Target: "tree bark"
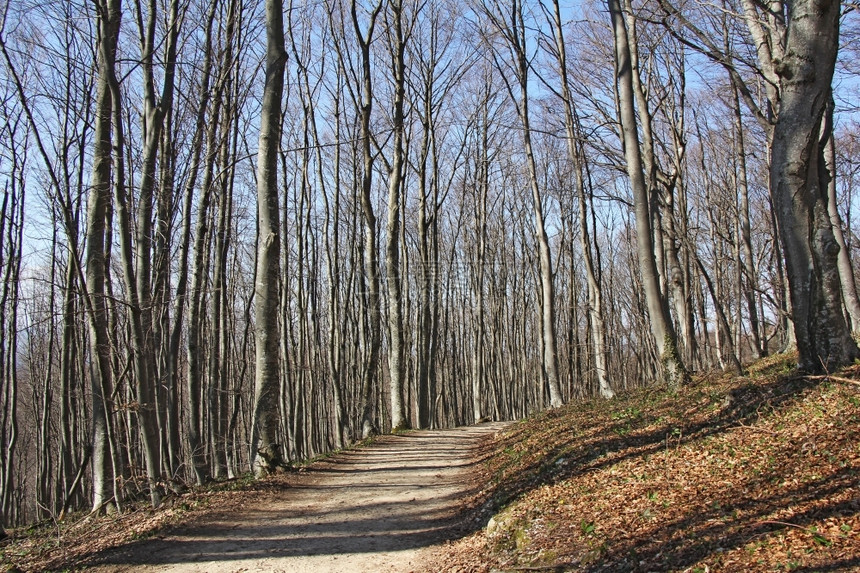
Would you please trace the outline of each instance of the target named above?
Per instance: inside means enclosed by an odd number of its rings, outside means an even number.
[[[833,228],[834,239],[840,247],[837,262],[843,301],[849,317],[851,331],[855,333],[860,332],[860,305],[854,273],[843,231],[842,221],[839,212],[837,200],[835,139],[831,129],[825,124],[825,130],[830,131],[824,150],[824,158],[830,178],[827,185],[828,214]],[[833,105],[832,100],[827,107]]]
[[[840,4],[839,0],[798,0],[790,4],[787,40],[784,59],[777,66],[781,99],[778,117],[774,130],[770,173],[772,194],[784,250],[800,369],[811,372],[829,371],[860,357],[860,351],[851,336],[843,314],[840,279],[837,265],[839,249],[828,212],[828,186],[830,178],[824,154],[830,131],[825,113],[831,97],[831,85],[838,46]]]
[[[400,208],[405,154],[404,141],[405,64],[404,60],[405,44],[402,0],[391,0],[391,21],[387,24],[391,47],[394,96],[393,109],[393,156],[389,165],[386,252],[386,277],[388,289],[388,315],[391,424],[392,431],[410,428],[403,398],[405,371],[405,349],[403,315],[403,286],[401,278],[400,243]]]
[[[108,437],[108,402],[111,387],[110,344],[108,337],[107,312],[105,297],[105,250],[106,216],[110,195],[111,169],[111,122],[112,100],[109,77],[114,65],[122,11],[120,0],[106,0],[98,3],[99,44],[98,48],[99,68],[95,107],[93,159],[90,190],[87,203],[86,253],[86,284],[88,295],[91,357],[90,368],[92,399],[92,512],[101,511],[110,498],[112,478],[109,472],[110,452]]]
[[[266,0],[265,9],[267,49],[265,66],[265,84],[263,96],[257,163],[257,218],[258,222],[255,324],[256,353],[255,390],[252,444],[251,454],[254,458],[254,472],[258,476],[275,471],[283,462],[282,444],[278,442],[279,416],[279,349],[278,312],[280,269],[280,248],[279,193],[277,172],[278,156],[281,131],[281,109],[286,61],[282,0]]]
[[[367,351],[367,362],[363,369],[360,394],[362,438],[367,438],[378,432],[373,417],[373,391],[376,380],[381,343],[381,312],[379,267],[377,251],[376,227],[377,223],[371,195],[374,158],[371,151],[371,142],[372,136],[370,127],[373,99],[370,45],[378,15],[382,7],[382,2],[377,3],[370,14],[366,34],[362,33],[357,12],[356,0],[351,1],[351,14],[354,31],[361,51],[361,89],[359,117],[360,129],[359,135],[362,157],[361,185],[359,191],[365,231],[363,250],[364,282],[367,293],[362,298],[369,323],[370,335]]]
[[[637,232],[637,252],[652,334],[658,351],[663,380],[671,390],[677,390],[689,378],[678,351],[677,340],[668,310],[668,303],[662,293],[655,257],[648,187],[644,175],[642,157],[640,151],[633,85],[633,72],[626,24],[619,0],[607,0],[612,21],[615,46],[615,58],[619,111],[625,157],[633,195]]]

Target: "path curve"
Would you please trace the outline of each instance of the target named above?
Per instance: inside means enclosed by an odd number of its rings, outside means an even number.
[[[460,501],[483,486],[474,476],[477,450],[483,439],[504,427],[502,422],[446,430],[418,431],[398,436],[384,436],[371,446],[339,454],[296,476],[289,488],[257,502],[240,513],[218,514],[156,540],[141,542],[107,553],[93,570],[103,573],[126,571],[231,573],[240,572],[423,572],[422,561],[429,547],[465,534]]]

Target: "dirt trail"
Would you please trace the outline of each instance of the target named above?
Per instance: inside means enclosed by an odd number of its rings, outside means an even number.
[[[502,428],[504,424],[486,424],[449,430],[412,432],[401,436],[386,436],[368,448],[342,453],[292,478],[291,488],[259,500],[238,512],[218,514],[158,539],[141,542],[108,553],[93,570],[103,572],[133,571],[263,572],[392,572],[423,571],[422,561],[431,546],[464,533],[463,517],[459,512],[459,501],[482,486],[473,476],[476,450],[482,438]]]

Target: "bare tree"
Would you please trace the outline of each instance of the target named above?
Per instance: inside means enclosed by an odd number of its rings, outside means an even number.
[[[644,175],[636,113],[636,97],[634,93],[634,70],[630,54],[634,48],[629,41],[627,24],[619,0],[608,0],[615,44],[615,64],[618,95],[618,105],[624,151],[634,200],[637,231],[637,252],[652,334],[658,350],[663,379],[671,389],[678,389],[688,376],[678,350],[677,339],[669,313],[668,304],[659,283],[659,275],[655,260],[655,245],[653,240],[651,204],[648,186]]]
[[[101,511],[108,502],[112,479],[108,467],[110,456],[108,437],[108,401],[111,391],[110,344],[108,338],[107,311],[105,297],[105,252],[106,216],[110,195],[111,173],[111,140],[112,92],[110,84],[113,76],[122,10],[120,0],[102,0],[96,4],[99,29],[99,68],[96,92],[93,164],[87,210],[86,249],[86,282],[89,295],[90,341],[92,358],[90,372],[92,393],[93,469],[92,476],[93,484],[92,511]]]
[[[401,243],[401,223],[400,219],[401,199],[405,165],[404,133],[405,79],[405,57],[406,43],[411,30],[408,22],[404,22],[405,17],[402,0],[391,0],[385,13],[389,48],[392,58],[391,67],[394,96],[392,113],[393,147],[391,160],[386,162],[389,174],[388,182],[387,233],[385,257],[388,298],[389,364],[391,417],[392,432],[410,427],[403,398],[405,370],[405,352],[403,307],[404,302],[400,255]]]
[[[360,396],[362,413],[361,434],[365,439],[377,431],[372,416],[374,383],[376,379],[381,342],[381,306],[376,221],[371,193],[374,164],[374,156],[371,151],[372,140],[371,119],[373,100],[373,81],[370,46],[378,17],[382,8],[381,0],[373,5],[367,17],[366,31],[362,31],[356,0],[351,0],[350,9],[351,20],[361,56],[359,84],[353,97],[358,108],[360,129],[359,135],[362,157],[361,183],[358,190],[365,228],[365,239],[363,245],[364,264],[362,281],[366,281],[362,300],[370,325],[370,337],[367,360],[363,370]]]
[[[830,131],[824,150],[824,159],[829,175],[829,180],[827,186],[828,212],[833,228],[834,238],[839,246],[839,252],[837,262],[843,300],[850,319],[850,329],[855,333],[860,331],[860,299],[858,295],[856,283],[848,246],[843,229],[843,223],[839,214],[837,192],[837,169],[835,145],[835,138],[828,121],[822,127],[823,131]],[[832,100],[828,107],[834,106]]]
[[[595,265],[589,230],[585,186],[585,160],[580,123],[570,87],[567,66],[567,54],[559,0],[553,0],[552,6],[547,15],[551,25],[560,84],[560,92],[556,91],[563,105],[568,155],[574,174],[579,210],[580,241],[587,282],[590,318],[592,327],[591,337],[594,355],[594,363],[599,392],[605,398],[611,398],[615,395],[607,377],[608,372],[607,355],[605,349],[605,327],[603,295]]]
[[[254,424],[251,453],[254,457],[254,471],[258,475],[274,471],[283,464],[282,444],[278,443],[280,371],[279,366],[278,292],[280,276],[280,238],[279,195],[277,171],[281,126],[281,104],[287,55],[285,49],[283,6],[281,0],[266,0],[265,9],[267,46],[265,65],[265,84],[261,117],[257,164],[257,218],[258,222],[257,267],[255,287],[256,311],[255,323],[256,355]]]
[[[788,5],[785,55],[775,67],[780,93],[778,116],[774,129],[770,176],[771,190],[785,253],[800,368],[812,372],[826,371],[852,361],[860,355],[843,315],[841,289],[837,261],[839,251],[828,212],[828,185],[831,178],[824,154],[832,127],[831,113],[827,111],[831,96],[831,85],[838,47],[840,4],[838,0],[819,2],[800,0]]]

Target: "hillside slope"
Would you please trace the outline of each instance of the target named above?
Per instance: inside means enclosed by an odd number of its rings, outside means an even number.
[[[536,570],[557,571],[860,571],[860,384],[860,367],[852,367],[831,378],[805,378],[793,373],[787,357],[775,357],[751,365],[745,377],[718,375],[701,377],[677,395],[645,390],[621,396],[614,400],[572,404],[515,425],[490,446],[484,472],[490,485],[481,495],[485,519],[498,510],[484,530],[447,546],[432,569],[464,572]]]

